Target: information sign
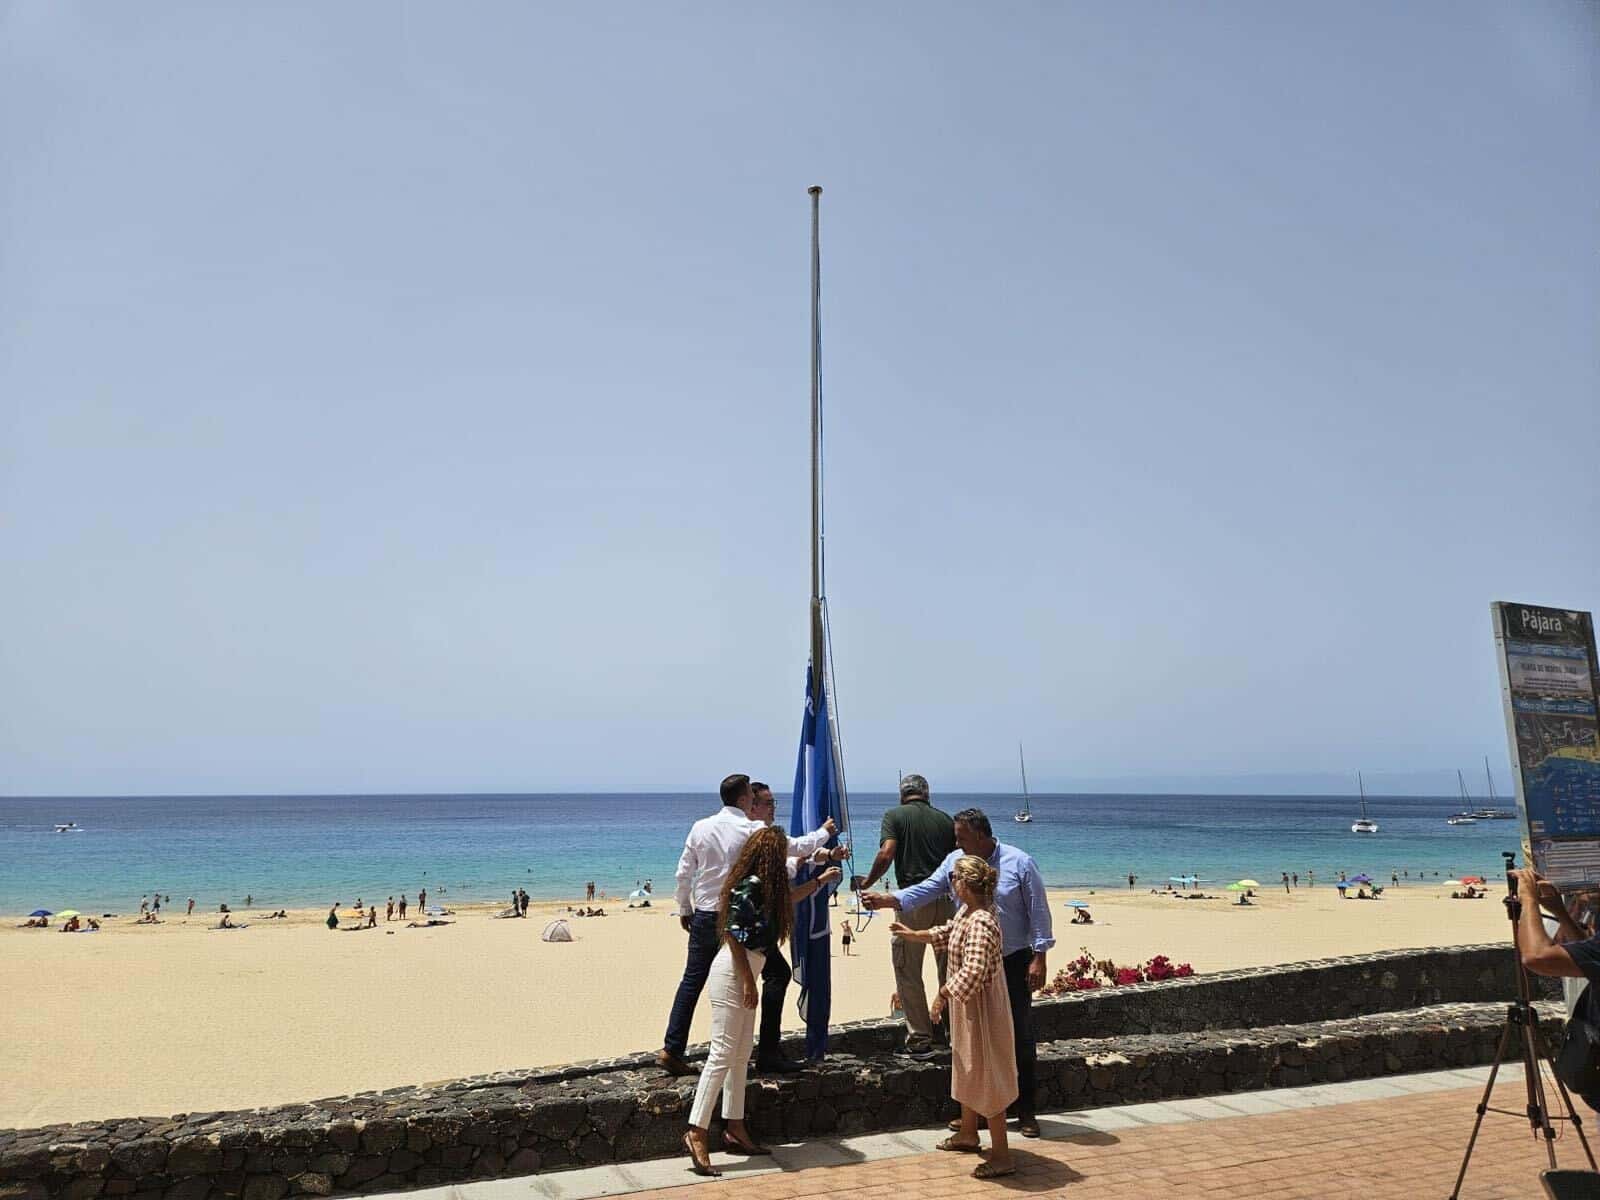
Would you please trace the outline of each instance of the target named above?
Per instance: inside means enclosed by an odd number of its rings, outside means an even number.
[[[1591,613],[1496,601],[1491,607],[1503,699],[1525,855],[1539,873],[1565,892],[1600,888],[1600,730],[1596,702],[1600,694],[1593,622]]]

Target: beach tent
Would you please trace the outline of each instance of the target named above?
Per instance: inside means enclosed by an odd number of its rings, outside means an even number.
[[[550,922],[541,933],[541,940],[545,942],[572,942],[574,939],[566,921],[561,918]]]

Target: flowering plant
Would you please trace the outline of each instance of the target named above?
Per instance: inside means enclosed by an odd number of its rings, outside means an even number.
[[[1118,986],[1192,976],[1195,972],[1189,963],[1174,964],[1166,955],[1156,955],[1141,966],[1119,966],[1110,959],[1095,960],[1086,948],[1082,948],[1079,956],[1057,972],[1053,980],[1040,990],[1039,996],[1051,996],[1098,989],[1105,985]]]

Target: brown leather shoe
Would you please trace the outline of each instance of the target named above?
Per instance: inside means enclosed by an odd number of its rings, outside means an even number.
[[[1040,1138],[1041,1130],[1036,1116],[1029,1114],[1018,1117],[1018,1133],[1024,1138]]]
[[[682,1057],[663,1048],[656,1057],[657,1064],[670,1075],[680,1077],[698,1074],[698,1069],[687,1062]]]

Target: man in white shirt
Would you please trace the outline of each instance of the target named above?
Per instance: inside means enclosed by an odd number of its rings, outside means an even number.
[[[722,887],[749,837],[770,820],[770,803],[759,818],[749,776],[736,773],[725,778],[720,787],[721,811],[695,823],[690,832],[677,870],[676,907],[682,927],[690,936],[685,970],[677,990],[658,1063],[672,1075],[694,1074],[696,1069],[684,1060],[693,1013],[720,945],[717,930]],[[810,859],[824,848],[836,830],[831,818],[815,832],[789,840],[790,858]],[[764,1032],[762,1050],[771,1064],[780,1061],[774,1033],[772,1046],[767,1046]],[[777,987],[777,1013],[781,1021],[782,991],[788,981],[786,977]],[[788,975],[786,962],[782,974]]]

